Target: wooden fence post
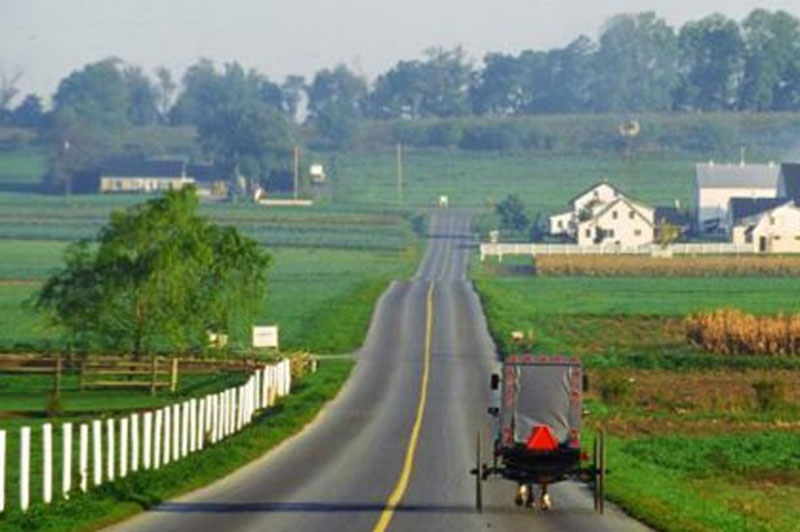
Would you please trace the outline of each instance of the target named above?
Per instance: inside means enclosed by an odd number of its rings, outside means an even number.
[[[147,470],[151,468],[152,462],[151,460],[152,456],[152,429],[153,413],[149,411],[143,414],[143,468]]]
[[[28,510],[30,502],[29,494],[30,472],[30,427],[22,427],[20,430],[20,469],[19,473],[20,477],[19,481],[20,493],[20,507],[23,512]]]
[[[159,469],[161,465],[161,450],[163,441],[161,436],[162,430],[163,416],[164,412],[162,408],[155,412],[155,424],[153,438],[154,449],[153,464],[153,469]]]
[[[79,430],[79,435],[80,439],[79,444],[79,487],[84,494],[88,489],[88,448],[89,444],[88,437],[88,425],[85,423],[81,423]]]
[[[129,420],[127,417],[120,420],[120,477],[123,478],[127,476],[128,468],[128,458],[129,424]]]
[[[106,420],[107,436],[107,444],[106,448],[107,458],[107,479],[112,482],[115,478],[115,433],[115,421],[113,417]]]
[[[67,422],[62,424],[62,494],[64,499],[68,499],[72,484],[72,444],[73,428],[72,423]]]
[[[0,430],[0,515],[5,511],[5,495],[6,451],[6,430]]]
[[[131,472],[136,472],[139,468],[139,444],[140,440],[139,421],[139,415],[135,413],[130,415],[131,423],[130,431],[131,433],[131,462],[130,466]]]
[[[59,399],[61,395],[62,381],[62,371],[63,367],[62,360],[62,354],[59,352],[56,356],[55,366],[54,383],[54,398]]]
[[[178,381],[179,362],[177,357],[173,357],[171,361],[170,382],[170,389],[173,394],[177,391]]]
[[[156,394],[157,384],[157,375],[158,367],[157,362],[158,356],[152,356],[151,369],[151,382],[150,391],[153,396]]]
[[[52,500],[53,455],[53,450],[52,445],[53,441],[52,434],[52,423],[46,423],[42,425],[42,471],[43,477],[42,488],[43,502],[49,504]]]
[[[99,486],[102,482],[102,425],[100,420],[93,420],[92,423],[93,449],[93,476],[94,486]]]

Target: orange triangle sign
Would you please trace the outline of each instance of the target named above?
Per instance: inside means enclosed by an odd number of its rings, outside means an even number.
[[[532,429],[526,445],[529,450],[536,451],[555,451],[558,447],[558,443],[547,425],[535,425]]]

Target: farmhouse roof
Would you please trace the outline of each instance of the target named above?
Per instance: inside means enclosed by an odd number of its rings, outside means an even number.
[[[691,223],[689,215],[675,207],[668,206],[664,207],[655,207],[655,213],[654,217],[657,224],[663,221],[676,226],[687,226]]]
[[[776,165],[744,165],[700,163],[696,165],[696,178],[699,188],[764,188],[777,189],[780,172],[780,167]]]
[[[601,181],[597,182],[583,190],[579,193],[570,199],[568,203],[571,205],[579,198],[589,192],[602,185],[606,185],[613,189],[619,196],[624,194],[615,186],[607,181]]]
[[[610,202],[590,219],[589,222],[595,222],[607,212],[620,203],[624,203],[631,207],[634,213],[645,221],[648,225],[652,226],[654,224],[649,220],[640,212],[639,208],[645,208],[649,209],[650,207],[641,203],[632,200],[624,196],[621,196]]]
[[[185,176],[185,161],[181,160],[129,160],[117,160],[107,161],[102,168],[101,175],[108,177],[133,177],[162,178],[179,178]]]
[[[781,175],[784,185],[786,194],[788,197],[796,199],[800,198],[800,163],[783,163],[781,166]]]
[[[733,221],[736,223],[742,219],[768,211],[776,207],[786,204],[790,200],[787,198],[761,198],[735,197],[730,199],[730,210]]]
[[[193,178],[199,182],[209,182],[226,180],[226,177],[220,169],[211,164],[186,164],[186,175]]]

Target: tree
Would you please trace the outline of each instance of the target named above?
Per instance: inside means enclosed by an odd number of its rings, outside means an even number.
[[[284,95],[285,110],[288,116],[294,121],[298,120],[298,115],[301,111],[301,105],[306,97],[308,89],[303,76],[295,75],[288,75],[285,79],[281,87]]]
[[[29,94],[11,113],[11,122],[14,126],[26,128],[39,128],[44,124],[45,114],[39,97],[33,94]]]
[[[518,195],[513,194],[507,196],[504,200],[497,204],[496,209],[496,213],[500,218],[500,227],[503,229],[519,231],[524,231],[529,226],[529,221],[524,209],[522,201]]]
[[[312,83],[308,90],[308,115],[307,122],[313,126],[327,145],[336,148],[342,148],[349,145],[356,133],[357,121],[364,116],[364,112],[368,90],[366,80],[352,72],[345,65],[340,65],[332,70],[325,69],[316,74]]]
[[[235,228],[218,226],[197,215],[198,198],[193,188],[189,187],[111,215],[109,222],[101,231],[97,245],[82,241],[68,247],[65,267],[47,280],[36,298],[36,306],[49,314],[54,323],[65,329],[70,346],[128,352],[138,356],[165,350],[176,351],[200,350],[206,345],[208,332],[223,333],[244,338],[254,316],[262,305],[266,292],[266,272],[270,259],[256,242],[243,236]]]
[[[75,71],[61,81],[53,98],[55,113],[69,108],[82,120],[100,126],[108,133],[116,133],[128,124],[128,88],[120,70],[120,60],[112,58],[88,65],[79,71]]]
[[[157,82],[155,86],[157,107],[161,123],[167,123],[174,93],[177,87],[172,78],[171,72],[166,67],[158,67],[155,71]]]
[[[677,39],[672,28],[650,11],[649,13],[619,15],[610,19],[600,37],[598,50],[595,56],[595,72],[592,90],[594,108],[599,111],[663,111],[671,108],[671,96],[678,81],[677,60]]]
[[[129,66],[124,69],[123,73],[123,77],[127,90],[127,117],[131,124],[138,126],[142,126],[155,124],[159,119],[160,115],[159,108],[159,93],[157,88],[139,67]]]
[[[733,109],[737,101],[738,84],[742,74],[742,56],[744,45],[738,24],[722,15],[716,14],[684,25],[680,30],[679,39],[681,82],[675,96],[675,107],[679,109],[696,109],[706,111]]]
[[[761,9],[756,9],[742,23],[745,45],[744,71],[740,93],[740,109],[759,111],[776,110],[800,110],[800,20],[784,11],[771,12]]]

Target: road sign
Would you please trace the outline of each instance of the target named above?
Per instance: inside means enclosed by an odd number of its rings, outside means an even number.
[[[278,337],[278,326],[254,326],[252,330],[252,347],[273,348],[277,349],[279,344]]]

